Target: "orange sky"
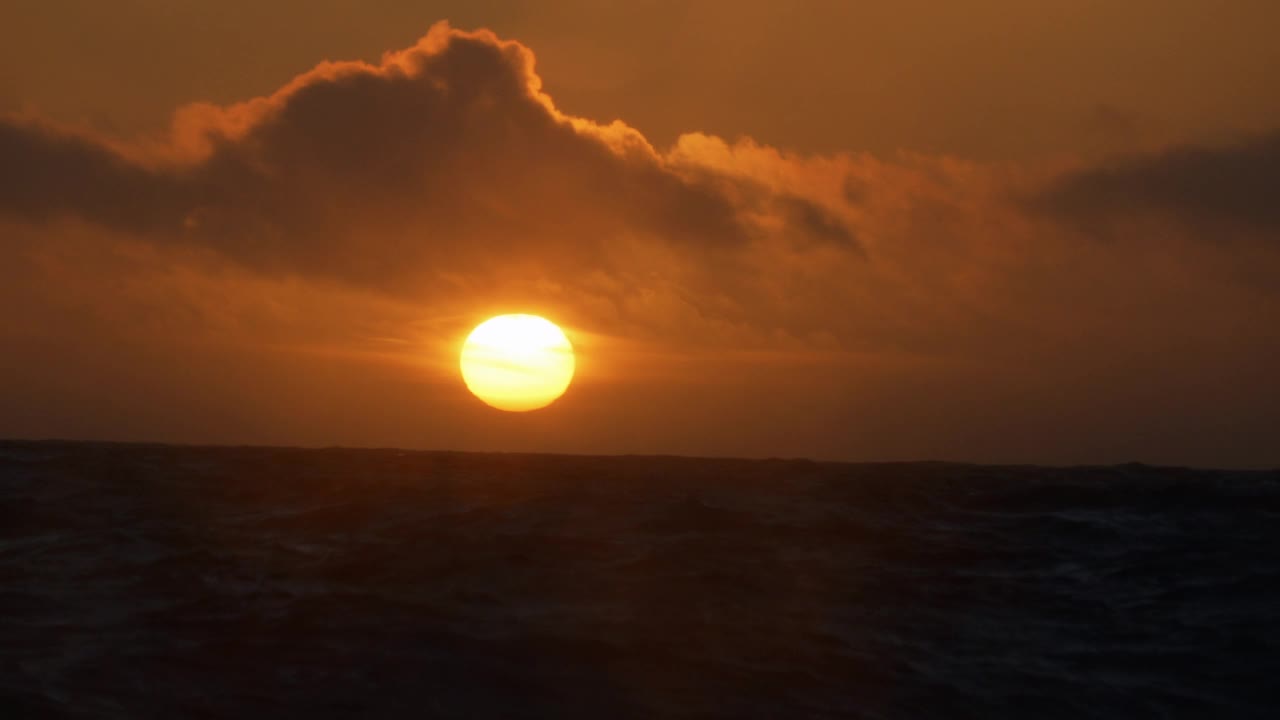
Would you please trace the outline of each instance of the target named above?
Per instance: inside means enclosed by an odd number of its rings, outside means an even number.
[[[0,19],[0,327],[0,436],[475,449],[1043,462],[1143,461],[1211,465],[1276,465],[1280,419],[1280,210],[1271,197],[1280,179],[1280,99],[1269,90],[1280,52],[1263,34],[1278,19],[1272,3],[975,3],[962,12],[911,2],[872,12],[853,3],[313,3],[304,14],[284,4],[134,1],[108,5],[66,1],[7,4]],[[562,323],[579,349],[579,378],[561,402],[531,415],[504,416],[471,399],[456,374],[456,344],[475,322],[502,311],[542,313]]]

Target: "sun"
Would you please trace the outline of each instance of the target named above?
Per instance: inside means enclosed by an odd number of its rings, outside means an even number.
[[[539,316],[524,314],[508,314],[494,317],[478,325],[469,335],[463,345],[460,356],[461,375],[469,390],[486,404],[503,411],[522,412],[542,408],[552,403],[566,391],[574,375],[575,361],[573,347],[561,329],[553,323]]]

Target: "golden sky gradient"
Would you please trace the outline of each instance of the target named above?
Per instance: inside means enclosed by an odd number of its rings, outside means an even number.
[[[0,436],[477,449],[1045,462],[1141,461],[1217,465],[1280,463],[1280,284],[1280,98],[1271,90],[1280,51],[1265,35],[1280,17],[1272,2],[971,3],[963,11],[910,2],[875,10],[862,3],[317,2],[312,4],[104,2],[12,2],[0,17],[0,349]],[[456,347],[476,322],[505,311],[543,314],[565,327],[579,355],[575,385],[551,408],[510,418],[478,404],[457,378]]]

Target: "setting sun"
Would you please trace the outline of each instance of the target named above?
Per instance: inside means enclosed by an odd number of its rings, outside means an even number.
[[[495,316],[477,326],[466,339],[460,355],[460,369],[468,389],[485,403],[500,410],[518,412],[533,410],[547,406],[565,392],[574,374],[575,360],[572,346],[562,330],[553,323],[538,316],[523,314]]]

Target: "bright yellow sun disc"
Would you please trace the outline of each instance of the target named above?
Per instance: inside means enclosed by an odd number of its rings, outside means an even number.
[[[461,373],[469,390],[488,405],[506,411],[521,412],[545,407],[561,396],[566,390],[574,374],[575,362],[572,345],[558,326],[543,318],[522,313],[494,317],[478,325],[467,338],[461,351],[460,362]]]

